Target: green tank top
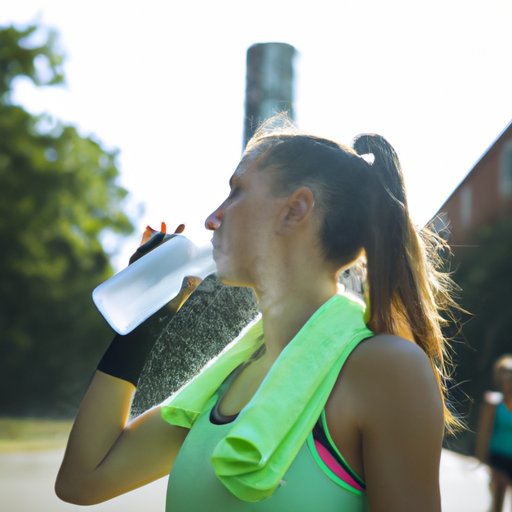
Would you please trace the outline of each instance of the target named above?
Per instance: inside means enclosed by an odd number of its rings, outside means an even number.
[[[332,511],[357,512],[367,510],[366,497],[361,491],[349,485],[343,486],[330,477],[320,463],[311,434],[323,410],[344,363],[354,348],[363,340],[374,335],[363,322],[364,305],[347,295],[337,294],[325,302],[312,316],[282,351],[256,392],[234,421],[220,425],[210,422],[210,414],[222,386],[231,372],[250,357],[265,342],[261,319],[252,326],[235,342],[191,381],[161,406],[162,417],[171,424],[190,429],[172,469],[168,486],[167,512],[222,511],[261,511],[294,512],[309,511],[322,512]],[[289,378],[294,375],[300,375],[299,379]]]
[[[214,472],[211,462],[211,455],[217,444],[231,429],[236,421],[225,424],[215,424],[210,421],[210,413],[217,397],[213,397],[190,431],[176,459],[168,481],[166,512],[237,512],[241,511],[270,512],[362,512],[368,510],[366,494],[349,487],[345,488],[336,483],[325,473],[313,452],[312,433],[300,449],[278,488],[271,497],[258,502],[245,502],[233,495],[219,480]]]

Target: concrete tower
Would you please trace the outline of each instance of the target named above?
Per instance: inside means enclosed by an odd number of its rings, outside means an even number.
[[[285,43],[261,43],[250,46],[247,52],[246,83],[244,128],[243,148],[260,123],[277,112],[287,111],[290,118],[294,120],[293,99],[294,73],[293,61],[296,51],[294,47]]]

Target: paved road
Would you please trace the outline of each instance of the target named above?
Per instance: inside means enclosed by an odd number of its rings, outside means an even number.
[[[162,479],[144,488],[125,495],[103,504],[85,508],[66,504],[58,500],[53,493],[53,483],[62,455],[62,450],[22,453],[0,453],[0,511],[6,512],[163,512],[165,500],[166,478]],[[441,485],[443,504],[443,512],[485,512],[489,511],[488,482],[486,469],[478,465],[474,459],[461,456],[446,450],[442,454],[441,477]],[[509,495],[505,510],[512,511],[512,501]]]
[[[490,509],[490,498],[488,490],[488,472],[486,467],[479,464],[474,458],[462,456],[448,450],[444,450],[442,456],[441,469],[440,474],[443,512],[488,512]],[[510,492],[504,507],[504,511],[508,512],[512,511],[512,502]]]
[[[52,490],[56,474],[62,458],[63,450],[37,451],[21,453],[0,453],[0,512],[163,512],[165,508],[166,479],[162,479],[145,487],[105,503],[84,508],[64,503],[57,498]]]

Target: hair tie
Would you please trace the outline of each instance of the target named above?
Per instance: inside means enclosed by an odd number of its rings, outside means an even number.
[[[366,162],[369,166],[373,166],[373,165],[375,161],[375,155],[372,153],[366,153],[362,154],[358,154],[358,156]]]

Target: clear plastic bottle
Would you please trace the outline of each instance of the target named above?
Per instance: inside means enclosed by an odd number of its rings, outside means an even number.
[[[214,272],[216,268],[213,259],[211,246],[199,248],[185,236],[179,235],[174,236],[140,258],[95,288],[92,295],[94,303],[103,316],[115,331],[122,335],[127,334],[176,296],[181,288],[182,281],[185,276],[195,276],[203,279],[208,275]]]

